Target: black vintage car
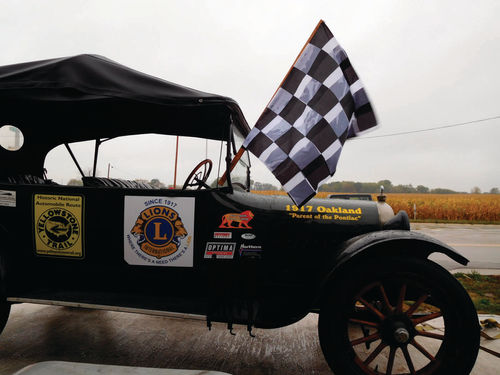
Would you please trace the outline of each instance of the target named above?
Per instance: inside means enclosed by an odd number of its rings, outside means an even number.
[[[137,72],[100,56],[84,55],[0,67],[0,125],[14,125],[24,136],[24,145],[16,144],[10,149],[0,148],[0,331],[6,323],[11,304],[24,302],[150,313],[175,312],[204,315],[208,326],[215,322],[246,325],[251,336],[253,327],[272,328],[293,324],[311,312],[319,313],[319,338],[324,355],[335,374],[468,374],[474,365],[479,345],[479,329],[475,309],[463,287],[444,269],[427,259],[431,253],[439,252],[464,265],[469,261],[448,246],[432,238],[411,231],[406,213],[394,214],[385,202],[315,198],[299,208],[286,197],[250,194],[250,166],[248,154],[242,157],[238,168],[244,175],[228,174],[224,186],[209,185],[212,160],[201,160],[180,189],[155,189],[145,182],[97,176],[96,169],[101,144],[110,140],[137,134],[179,135],[218,141],[222,147],[218,175],[230,169],[231,160],[250,129],[237,103],[231,99],[190,89]],[[46,178],[43,161],[50,150],[63,144],[82,174],[82,186],[61,185]],[[93,169],[85,174],[71,145],[81,141],[94,141]],[[445,329],[438,333],[424,329],[426,323],[441,318]],[[173,149],[161,151],[166,160],[173,156]]]

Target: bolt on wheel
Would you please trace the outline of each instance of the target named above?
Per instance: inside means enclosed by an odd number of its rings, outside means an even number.
[[[429,322],[442,317],[442,312],[438,305],[424,303],[431,299],[430,295],[419,286],[413,285],[412,281],[398,279],[386,281],[387,289],[381,281],[370,284],[355,297],[351,316],[349,322],[348,332],[351,345],[356,355],[355,362],[368,374],[413,374],[420,373],[422,369],[430,370],[437,365],[436,357],[445,335],[445,325],[439,322],[435,333],[426,331],[427,327],[434,327]],[[415,299],[407,299],[408,287],[412,288],[411,295],[420,295]],[[385,289],[395,290],[398,295],[389,297]],[[427,338],[431,338],[438,341],[432,343]]]

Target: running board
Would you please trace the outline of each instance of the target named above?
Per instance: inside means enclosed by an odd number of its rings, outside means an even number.
[[[134,313],[167,317],[171,318],[195,320],[200,320],[205,321],[206,317],[201,315],[171,312],[166,311],[135,308],[116,306],[92,304],[84,303],[61,301],[14,297],[8,297],[6,301],[12,302],[25,303],[29,303],[47,305],[60,306],[81,308],[102,310],[119,312]]]

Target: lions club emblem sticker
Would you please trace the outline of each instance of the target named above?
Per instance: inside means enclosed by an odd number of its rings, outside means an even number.
[[[175,266],[192,267],[193,263],[194,210],[194,198],[141,197],[131,196],[125,196],[124,231],[125,235],[124,248],[124,257],[128,264],[139,265],[164,266]]]
[[[83,197],[79,196],[70,196],[39,194],[34,194],[34,221],[35,243],[36,253],[40,255],[70,257],[83,257],[82,213],[83,203]]]
[[[183,225],[182,220],[174,209],[163,206],[155,206],[144,209],[139,215],[134,226],[131,231],[137,241],[138,245],[143,252],[158,259],[165,257],[174,253],[179,249],[181,239],[186,237],[187,233]]]

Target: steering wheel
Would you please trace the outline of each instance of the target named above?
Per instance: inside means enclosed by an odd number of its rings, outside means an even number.
[[[212,161],[209,159],[205,159],[198,164],[191,172],[188,176],[181,190],[185,190],[189,187],[196,187],[196,191],[202,188],[202,187],[209,188],[206,182],[210,173],[212,169]],[[198,170],[204,167],[204,171]]]

